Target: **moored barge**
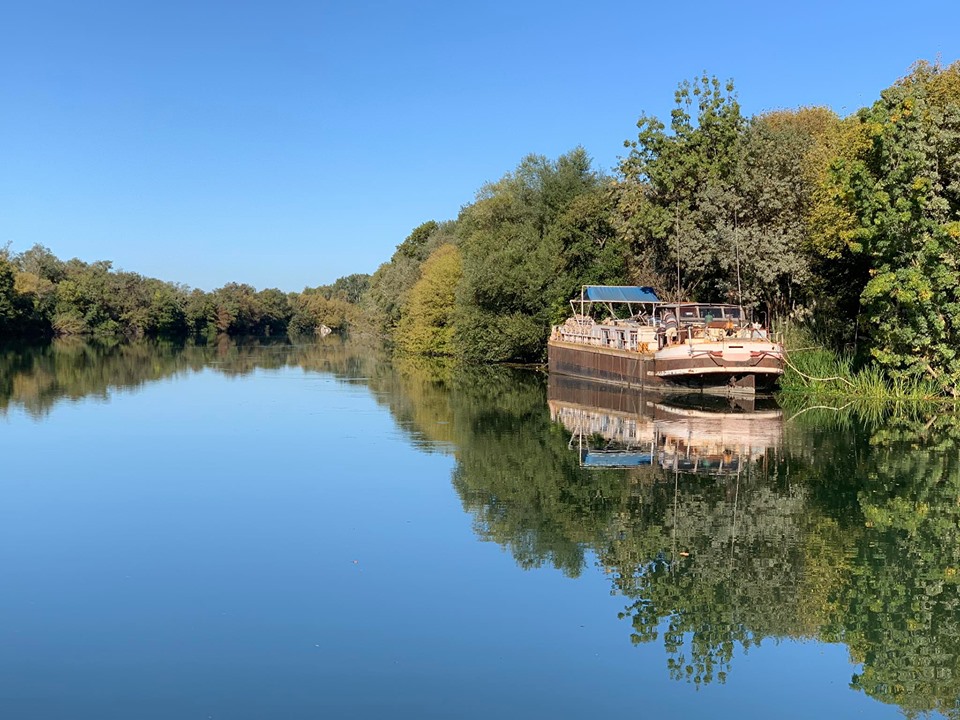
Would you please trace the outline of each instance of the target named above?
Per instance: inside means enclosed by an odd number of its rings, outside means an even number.
[[[783,348],[761,324],[748,321],[741,306],[713,303],[662,303],[652,288],[629,286],[583,286],[580,297],[571,300],[572,316],[553,329],[548,344],[549,372],[638,388],[678,385],[705,391],[729,393],[748,393],[771,390],[783,372]],[[604,320],[594,320],[596,305],[607,311]]]

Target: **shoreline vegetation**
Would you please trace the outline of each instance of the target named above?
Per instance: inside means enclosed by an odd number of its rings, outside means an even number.
[[[854,353],[841,354],[821,345],[801,347],[787,343],[785,372],[780,382],[779,395],[784,396],[797,396],[822,402],[857,399],[864,402],[877,401],[907,403],[936,403],[955,402],[959,399],[929,378],[887,377],[875,364],[856,368]]]
[[[585,284],[651,285],[662,298],[741,303],[772,327],[787,328],[788,367],[780,387],[784,400],[842,407],[844,403],[944,403],[960,396],[960,61],[947,65],[919,61],[869,105],[844,118],[825,107],[803,107],[743,116],[733,84],[706,75],[680,83],[668,121],[642,114],[612,173],[598,170],[582,147],[554,159],[530,154],[512,171],[482,187],[455,219],[421,223],[373,275],[355,274],[296,294],[235,283],[208,292],[112,269],[110,262],[62,261],[41,245],[19,254],[0,249],[0,339],[121,336],[212,340],[219,335],[313,336],[322,330],[384,337],[398,354],[490,363],[542,363],[551,326],[568,315],[567,301]]]
[[[815,342],[806,331],[794,331],[786,334],[785,371],[779,383],[777,399],[791,420],[802,417],[828,427],[855,418],[869,426],[878,426],[891,421],[915,420],[924,424],[944,408],[957,409],[958,398],[928,378],[890,377],[875,365],[856,366],[854,352],[840,353]]]

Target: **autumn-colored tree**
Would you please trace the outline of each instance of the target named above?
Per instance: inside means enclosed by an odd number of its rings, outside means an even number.
[[[452,222],[441,225],[434,221],[428,221],[415,228],[397,248],[390,260],[380,266],[370,279],[360,303],[367,313],[372,324],[385,335],[391,336],[399,323],[403,308],[407,302],[410,291],[419,278],[422,264],[436,248],[445,243],[456,241],[452,234]]]
[[[459,251],[454,245],[446,244],[436,249],[423,264],[421,277],[412,288],[397,330],[396,339],[397,347],[406,352],[434,356],[454,355],[456,351],[454,340],[454,305],[456,289],[462,277],[462,264]]]

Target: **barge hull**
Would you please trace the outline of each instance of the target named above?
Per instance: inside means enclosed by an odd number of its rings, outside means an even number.
[[[656,371],[660,377],[674,383],[690,387],[717,386],[727,386],[764,392],[772,391],[783,371],[778,358],[769,355],[757,360],[742,362],[724,362],[722,366],[709,357],[698,357],[686,359],[657,360]]]
[[[548,344],[548,367],[551,374],[563,375],[628,387],[640,388],[651,387],[665,388],[671,386],[668,382],[656,376],[653,355],[551,340]]]
[[[653,354],[645,354],[599,346],[593,346],[550,340],[548,344],[548,367],[551,374],[562,375],[631,388],[683,388],[724,395],[763,393],[771,392],[783,371],[774,357],[766,357],[757,362],[731,363],[725,368],[718,368],[715,362],[706,358],[702,358],[702,367],[680,370],[680,364],[673,368],[670,361],[655,361]],[[665,378],[657,375],[658,370],[669,373]]]

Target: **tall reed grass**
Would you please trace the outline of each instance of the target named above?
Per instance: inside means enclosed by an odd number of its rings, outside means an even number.
[[[818,343],[812,334],[801,328],[791,328],[784,338],[786,357],[785,370],[780,382],[780,393],[783,399],[803,400],[817,402],[852,402],[860,404],[915,403],[926,404],[954,402],[943,389],[930,379],[889,377],[880,368],[873,366],[856,367],[852,354],[835,352]]]

